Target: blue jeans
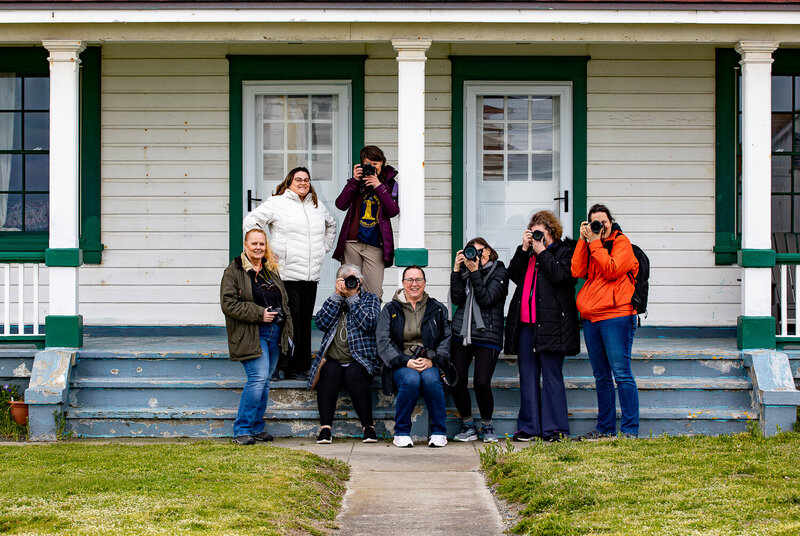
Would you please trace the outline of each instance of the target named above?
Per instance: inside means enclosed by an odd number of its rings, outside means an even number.
[[[410,368],[404,367],[393,371],[394,380],[398,387],[398,393],[396,399],[395,436],[410,436],[412,424],[411,417],[419,396],[421,387],[427,409],[430,416],[430,434],[446,434],[446,416],[444,391],[438,367],[433,367],[425,370],[421,373]]]
[[[596,430],[602,434],[616,434],[616,409],[615,392],[612,374],[616,384],[621,410],[621,422],[620,431],[624,434],[638,435],[639,425],[639,404],[637,386],[631,370],[631,352],[636,323],[636,314],[594,322],[585,320],[583,324],[584,338],[595,380],[598,405],[598,419]]]
[[[280,356],[280,341],[281,329],[274,322],[258,326],[262,353],[260,357],[242,362],[247,378],[241,397],[237,415],[233,425],[233,437],[244,435],[257,435],[265,430],[264,416],[268,401],[271,377],[275,370]]]

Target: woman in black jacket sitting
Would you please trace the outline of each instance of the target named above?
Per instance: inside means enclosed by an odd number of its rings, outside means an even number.
[[[473,421],[470,395],[468,388],[468,374],[471,361],[475,359],[473,384],[477,403],[481,417],[483,442],[494,442],[498,440],[492,425],[494,402],[490,384],[499,354],[502,349],[504,317],[503,312],[508,289],[508,272],[495,251],[483,238],[477,237],[468,242],[465,248],[457,253],[450,285],[452,303],[458,307],[452,320],[451,357],[458,374],[458,381],[452,390],[453,398],[462,421],[462,429],[453,439],[460,441],[474,441],[479,437]],[[465,257],[464,251],[471,253]]]
[[[517,354],[520,380],[521,402],[515,441],[529,441],[536,436],[548,441],[556,441],[569,432],[566,394],[562,370],[565,355],[575,355],[580,351],[578,314],[575,302],[575,287],[577,280],[571,276],[571,260],[575,241],[561,241],[562,225],[551,211],[540,211],[533,215],[513,258],[509,266],[509,278],[517,285],[509,310],[506,326],[505,353]]]

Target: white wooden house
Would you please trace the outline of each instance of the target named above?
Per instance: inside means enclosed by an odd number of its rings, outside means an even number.
[[[323,201],[330,209],[363,143],[380,145],[399,171],[401,213],[396,223],[399,264],[427,264],[430,293],[445,300],[453,253],[471,236],[484,235],[507,260],[531,212],[543,208],[557,210],[571,235],[593,202],[606,202],[627,234],[649,254],[652,264],[650,311],[644,325],[675,327],[739,327],[739,347],[775,347],[776,331],[773,232],[793,238],[800,228],[800,66],[800,2],[399,2],[297,3],[245,2],[2,2],[0,8],[0,258],[5,265],[4,339],[46,336],[46,346],[81,346],[83,326],[217,326],[223,322],[217,299],[222,268],[240,251],[242,218],[250,199],[264,199],[293,164],[307,164]],[[327,295],[335,263],[329,262],[319,295]],[[387,286],[398,282],[395,268],[386,272]],[[22,293],[18,271],[27,262]],[[20,323],[39,334],[20,335]],[[777,250],[782,254],[796,251],[796,244]]]

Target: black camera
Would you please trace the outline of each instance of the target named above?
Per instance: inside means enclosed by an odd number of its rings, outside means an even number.
[[[532,239],[536,241],[543,241],[544,237],[544,235],[543,231],[539,230],[535,230],[533,231],[532,232]]]
[[[473,246],[467,246],[463,249],[462,253],[465,259],[471,261],[475,261],[481,254],[483,250],[482,249],[478,249]]]
[[[345,287],[349,289],[356,289],[358,286],[360,282],[358,278],[354,275],[350,275],[344,278]]]
[[[363,177],[371,176],[373,175],[377,175],[377,171],[376,169],[372,164],[366,163],[367,164],[362,164],[361,168],[363,172]]]
[[[272,313],[276,313],[273,319],[273,323],[274,323],[280,327],[284,326],[286,322],[286,318],[285,314],[283,310],[280,306],[272,307],[274,306],[268,306],[267,311]]]
[[[437,355],[436,351],[432,349],[427,349],[421,346],[417,345],[411,348],[412,356],[415,358],[426,358],[431,360],[435,365]]]
[[[596,234],[600,234],[604,227],[602,222],[595,220],[590,223],[590,228],[592,232]]]

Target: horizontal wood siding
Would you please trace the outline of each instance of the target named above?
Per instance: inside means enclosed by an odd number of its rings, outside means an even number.
[[[712,248],[714,243],[714,48],[710,46],[594,45],[589,47],[588,82],[588,206],[596,202],[606,203],[626,233],[647,252],[651,262],[649,315],[642,323],[647,325],[702,326],[735,325],[740,301],[739,268],[715,266]]]

